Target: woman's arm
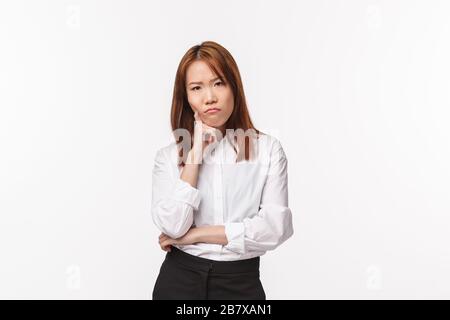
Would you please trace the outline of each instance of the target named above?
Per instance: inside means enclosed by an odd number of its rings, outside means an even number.
[[[178,244],[183,245],[192,244],[200,242],[205,243],[210,243],[214,244],[227,245],[228,241],[225,232],[225,227],[222,225],[215,225],[213,226],[206,226],[194,227],[189,230],[185,235],[177,239],[171,238],[163,233],[159,236],[159,242],[162,249],[166,251],[170,251],[170,246],[174,244]]]
[[[213,226],[205,226],[195,227],[193,232],[195,233],[196,242],[202,242],[206,243],[226,245],[228,241],[225,234],[225,229],[224,225],[215,225]]]
[[[196,130],[193,148],[189,151],[186,163],[182,171],[181,175],[174,180],[171,176],[170,162],[168,156],[165,156],[161,149],[157,154],[155,160],[155,166],[153,170],[152,203],[152,214],[153,220],[159,230],[173,238],[180,238],[192,227],[193,221],[193,210],[198,210],[201,199],[197,186],[199,171],[199,167],[202,161],[204,147],[213,141],[213,133],[211,133],[210,140],[203,142],[202,137],[202,132],[212,132],[212,128],[205,125],[199,121],[195,125]]]
[[[179,177],[173,177],[172,174],[171,162],[164,149],[160,149],[155,156],[155,163],[152,175],[152,197],[151,212],[153,221],[160,231],[174,238],[178,238],[182,236],[192,227],[193,221],[193,211],[199,208],[201,197],[199,190],[192,186],[189,182],[185,181]]]
[[[197,155],[194,150],[190,150],[189,154],[188,152],[187,162],[184,167],[181,174],[180,179],[189,183],[192,187],[196,188],[197,186],[199,169],[200,157],[197,151]]]
[[[244,218],[241,222],[224,222],[226,236],[229,242],[225,248],[240,254],[244,254],[251,251],[258,252],[273,250],[279,246],[293,235],[292,214],[291,210],[288,205],[288,164],[286,155],[279,140],[275,139],[275,142],[272,147],[267,177],[262,193],[259,209],[256,215]]]

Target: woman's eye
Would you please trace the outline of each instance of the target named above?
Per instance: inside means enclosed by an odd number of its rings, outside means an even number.
[[[195,89],[200,89],[200,87],[196,86],[197,87],[193,87],[192,90],[195,91],[197,90]]]
[[[219,81],[220,82],[218,82],[215,84],[221,85],[223,83]]]

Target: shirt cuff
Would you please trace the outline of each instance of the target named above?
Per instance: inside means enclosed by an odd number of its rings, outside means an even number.
[[[187,182],[179,178],[175,182],[172,194],[168,197],[174,200],[179,201],[186,203],[191,206],[197,211],[199,206],[201,197],[199,190],[193,187]]]
[[[245,251],[245,244],[244,242],[245,230],[243,221],[238,223],[226,223],[224,224],[225,228],[225,234],[227,238],[228,242],[229,243],[223,247],[235,252],[239,253],[244,255]]]

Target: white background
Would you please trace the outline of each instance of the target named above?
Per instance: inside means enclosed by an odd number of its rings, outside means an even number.
[[[450,3],[446,1],[100,1],[7,1],[0,4],[0,299],[149,299],[165,253],[158,247],[158,231],[150,218],[151,174],[156,150],[172,141],[169,117],[174,78],[178,63],[188,48],[208,39],[224,45],[235,58],[240,69],[251,116],[257,128],[280,138],[289,161],[289,203],[294,216],[294,235],[286,243],[262,257],[261,277],[268,299],[345,299],[450,298],[450,166],[450,59]]]

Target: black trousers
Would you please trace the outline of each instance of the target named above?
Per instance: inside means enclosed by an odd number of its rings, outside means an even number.
[[[266,300],[266,296],[261,282],[259,269],[260,257],[235,261],[219,261],[207,259],[191,255],[173,246],[171,246],[171,252],[167,252],[165,259],[163,262],[153,290],[152,296],[153,300],[243,300],[247,299],[258,300]]]

